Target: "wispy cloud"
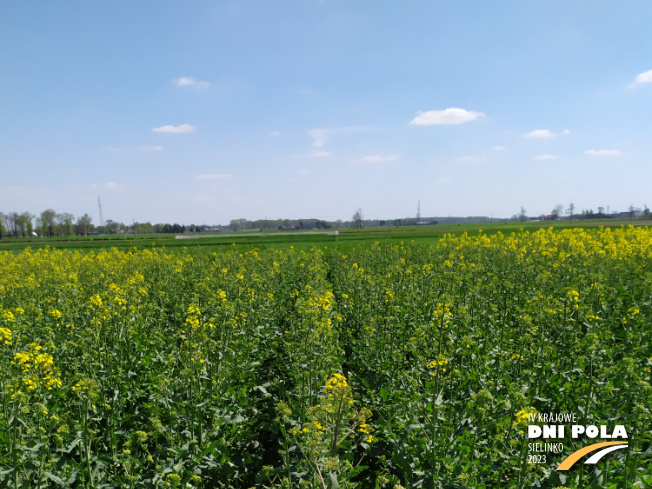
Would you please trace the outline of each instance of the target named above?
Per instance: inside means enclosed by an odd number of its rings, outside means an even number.
[[[270,134],[273,136],[280,136],[281,134],[281,132],[279,131],[272,131]]]
[[[192,87],[198,89],[205,89],[210,87],[210,83],[206,81],[198,81],[191,77],[181,77],[173,80],[177,86],[184,87]]]
[[[189,124],[182,124],[177,126],[171,125],[165,125],[160,127],[154,128],[150,131],[158,133],[190,133],[195,131],[195,127]]]
[[[461,124],[467,122],[472,121],[484,116],[485,114],[481,112],[470,111],[460,108],[446,108],[448,109],[441,110],[419,111],[414,119],[410,121],[409,125],[450,125]]]
[[[532,139],[547,139],[555,137],[554,133],[547,129],[537,129],[539,130],[534,130],[525,134],[524,137]]]
[[[641,73],[635,77],[634,81],[630,84],[630,88],[631,88],[652,82],[652,70],[650,70],[645,72]]]
[[[232,178],[230,174],[203,174],[197,176],[196,179],[206,181],[224,180]]]
[[[601,157],[606,156],[616,156],[621,154],[619,150],[595,150],[591,149],[586,151],[585,150],[585,154],[589,154],[588,155]]]
[[[153,145],[146,145],[140,148],[141,151],[150,152],[156,152],[163,151],[164,147],[163,146]]]
[[[493,149],[496,151],[503,151],[505,148],[505,146],[495,146]]]
[[[367,156],[360,158],[350,160],[352,163],[361,164],[375,164],[387,162],[394,161],[398,159],[399,155],[385,155],[387,156],[379,155],[367,155]]]
[[[535,160],[545,161],[546,160],[554,160],[558,159],[558,156],[547,154],[543,154],[545,155],[540,155],[535,157]]]
[[[472,156],[466,156],[464,157],[456,158],[455,161],[460,162],[476,163],[485,161],[485,158],[478,157]]]

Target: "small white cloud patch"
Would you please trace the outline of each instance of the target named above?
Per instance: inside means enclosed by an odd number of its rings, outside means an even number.
[[[649,83],[652,82],[652,70],[648,70],[650,71],[643,72],[636,76],[631,86],[636,86]]]
[[[616,150],[594,150],[593,149],[585,151],[585,154],[589,154],[588,155],[601,157],[606,156],[615,156],[620,155],[620,151]]]
[[[441,110],[419,111],[416,117],[408,124],[413,125],[454,125],[472,121],[484,116],[485,114],[481,112],[470,111],[460,108],[446,108],[448,109]]]
[[[191,77],[181,77],[174,80],[177,86],[181,87],[186,86],[193,87],[199,89],[205,89],[209,87],[210,83],[206,81],[198,81]]]
[[[173,133],[177,134],[182,133],[190,133],[195,131],[195,127],[189,124],[182,124],[177,126],[171,125],[165,125],[160,127],[154,128],[150,131],[158,133]]]
[[[164,147],[156,145],[146,145],[141,148],[142,151],[149,152],[156,152],[163,151]]]
[[[496,151],[503,151],[505,148],[505,146],[495,146],[493,149]]]
[[[545,155],[540,155],[535,157],[536,160],[544,161],[547,160],[554,160],[558,159],[558,156],[547,154],[543,154]]]
[[[534,130],[525,134],[524,137],[532,139],[546,139],[555,137],[555,134],[550,131],[551,130],[545,129],[537,129],[539,130]]]

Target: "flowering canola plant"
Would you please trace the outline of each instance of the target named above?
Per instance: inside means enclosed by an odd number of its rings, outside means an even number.
[[[298,487],[597,487],[603,483],[644,487],[650,480],[652,333],[652,232],[645,227],[625,227],[447,235],[432,245],[391,241],[359,245],[352,249],[249,249],[234,247],[219,250],[113,249],[86,252],[48,249],[0,254],[0,485],[12,487]],[[585,425],[615,419],[631,433],[627,454],[612,454],[608,466],[584,466],[575,479],[556,480],[550,466],[522,463],[528,413],[574,412]],[[565,455],[578,448],[565,441]]]

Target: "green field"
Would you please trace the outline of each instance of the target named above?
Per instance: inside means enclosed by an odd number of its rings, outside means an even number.
[[[552,229],[533,222],[526,226],[440,227],[384,233],[374,230],[335,236],[307,234],[236,235],[177,240],[157,235],[122,239],[0,243],[0,487],[138,488],[142,487],[487,488],[643,488],[652,486],[652,230],[645,226]],[[554,470],[567,456],[587,445],[611,438],[570,437],[570,424],[561,439],[528,439],[529,426],[540,425],[538,413],[574,414],[578,425],[624,426],[628,447],[611,453],[593,466],[580,461],[569,471]],[[562,443],[560,451],[530,451],[529,443]]]

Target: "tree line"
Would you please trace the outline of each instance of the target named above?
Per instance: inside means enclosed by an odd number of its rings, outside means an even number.
[[[8,237],[14,238],[45,237],[87,236],[91,234],[138,234],[171,233],[178,234],[188,232],[199,232],[203,230],[201,226],[163,223],[151,224],[150,222],[140,223],[135,221],[130,225],[126,225],[120,222],[109,219],[102,225],[95,226],[92,221],[92,217],[87,213],[77,217],[70,213],[63,212],[59,213],[52,209],[48,209],[35,216],[29,212],[12,212],[6,213],[0,212],[0,239]]]
[[[87,235],[90,231],[92,224],[92,218],[87,214],[75,218],[71,213],[58,213],[52,209],[47,209],[37,216],[27,212],[20,213],[16,212],[4,213],[0,212],[0,238],[7,236],[8,237],[23,238],[36,235],[52,237],[57,236]]]

